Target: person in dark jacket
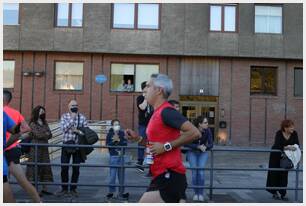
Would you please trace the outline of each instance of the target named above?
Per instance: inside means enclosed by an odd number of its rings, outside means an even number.
[[[294,131],[294,124],[292,120],[283,120],[281,124],[281,129],[276,132],[275,139],[274,143],[271,149],[276,149],[284,151],[285,150],[295,150],[296,148],[292,146],[295,144],[299,145],[299,143],[298,136],[296,131]],[[288,171],[268,171],[267,178],[266,186],[269,187],[287,187],[288,181]],[[280,152],[272,152],[270,153],[269,162],[269,168],[280,168],[280,164],[281,154]],[[267,189],[267,191],[271,193],[273,198],[276,199],[281,199],[288,202],[288,198],[286,196],[286,189]]]
[[[109,146],[125,146],[127,145],[127,141],[125,138],[125,134],[123,130],[121,130],[120,126],[120,122],[118,119],[114,119],[111,123],[112,127],[109,131],[106,138],[106,145]],[[123,164],[124,164],[124,156],[125,150],[120,148],[112,147],[113,148],[109,148],[109,152],[110,156],[109,162],[110,166],[119,166]],[[109,184],[115,184],[116,182],[116,176],[118,176],[119,184],[123,184],[123,180],[121,174],[122,171],[124,176],[124,168],[112,167],[110,167],[110,177]],[[109,192],[106,197],[109,199],[113,197],[116,190],[116,186],[109,186]],[[122,199],[126,199],[129,197],[129,193],[123,193],[124,191],[124,187],[120,187],[119,190],[122,195]]]
[[[203,116],[198,116],[194,121],[194,125],[198,128],[202,135],[201,138],[198,139],[189,144],[185,145],[187,147],[191,149],[187,152],[187,158],[191,167],[198,167],[203,169],[192,169],[192,184],[195,186],[204,186],[205,182],[205,178],[204,171],[205,165],[208,159],[208,153],[207,151],[211,149],[213,146],[213,141],[212,134],[210,128],[208,128],[208,120],[207,118]],[[196,188],[194,190],[195,195],[194,193],[193,200],[196,201],[204,201],[204,189],[200,189]]]

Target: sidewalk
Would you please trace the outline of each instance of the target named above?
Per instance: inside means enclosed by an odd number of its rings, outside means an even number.
[[[267,171],[229,171],[223,170],[221,171],[214,171],[213,185],[220,187],[265,187]],[[267,168],[269,155],[268,153],[224,152],[215,152],[214,157],[214,161],[215,167],[222,168]],[[206,195],[205,202],[226,203],[246,202],[255,203],[283,203],[283,201],[273,200],[271,194],[264,190],[244,190],[222,189],[214,189],[212,202],[208,199],[209,189],[205,190]],[[108,192],[108,187],[100,187],[78,186],[79,198],[66,197],[46,196],[42,197],[44,202],[86,202],[90,203],[97,202],[101,203],[106,202],[104,197]],[[126,188],[126,192],[130,193],[129,202],[137,202],[146,189],[145,187],[149,185],[150,179],[144,178],[143,174],[139,174],[134,168],[127,168],[125,178],[126,184],[141,185],[146,186],[142,188]],[[91,183],[96,184],[108,184],[109,168],[97,168],[81,167],[79,182],[85,184]],[[108,163],[108,153],[102,153],[97,149],[88,156],[87,164],[104,164]],[[12,185],[14,195],[18,202],[30,202],[29,196],[23,191],[19,185]],[[288,183],[288,187],[295,187],[296,172],[289,172]],[[52,167],[55,182],[60,183],[60,167]],[[205,173],[205,185],[209,187],[210,179],[210,173],[207,169]],[[187,202],[192,202],[193,190],[188,188],[187,193]],[[288,190],[289,203],[294,201],[295,194],[293,190]],[[298,191],[298,202],[303,202],[303,191]],[[188,184],[191,185],[191,171],[187,169],[187,174]],[[49,186],[51,192],[59,191],[60,186]],[[299,187],[303,186],[302,172],[299,173]],[[239,147],[217,146],[214,148],[237,148]],[[52,163],[59,163],[61,158],[56,158]],[[210,167],[210,159],[205,167]],[[112,202],[120,202],[122,201],[114,199]],[[129,163],[134,165],[134,160]],[[266,148],[257,148],[260,149],[268,149]],[[183,163],[188,166],[187,162]],[[302,163],[300,168],[303,168]]]

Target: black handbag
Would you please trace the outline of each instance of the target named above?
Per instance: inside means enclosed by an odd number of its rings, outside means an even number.
[[[294,166],[292,162],[284,152],[282,152],[280,162],[280,167],[286,169],[292,169]]]

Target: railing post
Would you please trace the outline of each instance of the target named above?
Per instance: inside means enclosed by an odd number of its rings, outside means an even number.
[[[119,181],[119,194],[122,198],[123,191],[124,193],[123,189],[124,191],[124,186],[123,186],[125,181],[124,178],[124,157],[123,153],[124,149],[125,148],[121,147],[120,158],[120,164],[121,162],[120,168],[118,168],[120,173],[119,173],[121,181]]]
[[[38,156],[37,158],[38,154],[38,148],[37,144],[35,144],[34,151],[35,155],[34,156],[34,163],[35,161],[34,170],[34,174],[35,186],[37,192],[38,190],[38,169],[37,160]]]
[[[295,189],[295,201],[298,202],[298,192],[299,178],[299,170],[298,172],[299,168],[299,162],[296,169],[296,174]]]
[[[210,150],[211,154],[210,169],[210,184],[209,197],[210,201],[212,200],[213,190],[213,176],[214,160],[214,156],[213,149]]]

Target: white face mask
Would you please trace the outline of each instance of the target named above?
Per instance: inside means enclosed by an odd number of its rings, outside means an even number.
[[[120,129],[120,125],[116,125],[114,127],[113,125],[113,129],[116,131],[119,131]]]

